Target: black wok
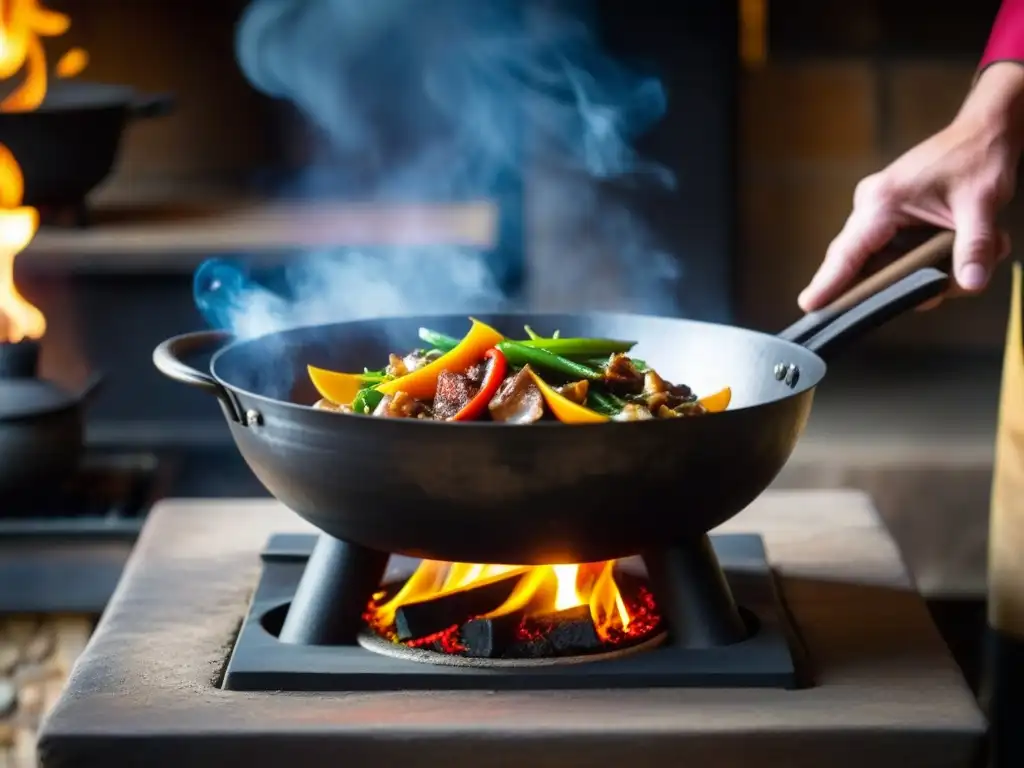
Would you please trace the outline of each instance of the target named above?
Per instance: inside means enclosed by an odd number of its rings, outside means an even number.
[[[946,232],[864,282],[827,310],[809,315],[777,337],[735,327],[693,321],[630,315],[492,315],[479,317],[507,334],[520,333],[524,323],[568,336],[595,336],[638,340],[635,353],[671,380],[688,384],[701,394],[731,386],[734,400],[727,412],[702,417],[576,426],[548,422],[526,426],[391,419],[339,414],[309,407],[318,397],[307,380],[306,364],[353,371],[415,346],[419,325],[460,336],[469,325],[464,315],[364,320],[290,330],[228,345],[212,356],[209,375],[186,365],[180,358],[228,341],[224,332],[208,331],[171,338],[154,351],[154,364],[168,377],[208,390],[219,398],[238,448],[258,478],[277,499],[331,536],[379,551],[447,561],[533,564],[594,561],[622,557],[698,537],[742,510],[768,486],[787,461],[807,421],[815,388],[827,371],[822,356],[898,314],[942,293],[949,281],[945,272],[920,266],[947,256],[953,236]]]
[[[37,109],[29,112],[0,112],[0,144],[7,146],[21,166],[24,178],[24,204],[40,207],[77,205],[109,175],[115,163],[123,131],[130,120],[169,114],[174,102],[168,95],[143,95],[126,86],[96,83],[58,81],[50,84],[44,101]]]

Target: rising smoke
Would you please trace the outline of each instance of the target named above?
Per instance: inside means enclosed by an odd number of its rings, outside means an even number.
[[[324,138],[312,160],[315,169],[280,191],[307,193],[326,168],[332,192],[363,201],[499,200],[517,189],[513,181],[526,172],[528,187],[530,244],[530,279],[526,295],[515,300],[542,309],[631,309],[652,312],[671,309],[677,263],[653,246],[637,218],[602,192],[602,181],[629,179],[636,183],[667,185],[674,181],[665,169],[641,161],[629,142],[665,112],[665,93],[657,77],[630,69],[601,52],[586,14],[587,3],[569,0],[253,0],[240,23],[237,36],[238,62],[249,81],[266,95],[290,101]],[[255,284],[233,262],[208,261],[196,275],[197,302],[210,321],[246,338],[289,327],[366,317],[500,308],[509,302],[483,259],[502,257],[454,247],[428,250],[409,247],[365,252],[343,249],[301,254],[286,267],[282,294]]]

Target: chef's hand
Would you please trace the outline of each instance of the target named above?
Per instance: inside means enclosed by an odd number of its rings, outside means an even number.
[[[862,180],[856,188],[852,213],[828,249],[824,261],[797,301],[804,312],[818,309],[842,293],[861,270],[869,256],[883,248],[901,228],[926,224],[955,230],[954,271],[957,292],[976,293],[985,287],[997,262],[1009,253],[1009,236],[997,227],[996,215],[1012,199],[1024,136],[1024,66],[1009,62],[993,64],[983,72],[952,124],[907,152],[883,170]]]

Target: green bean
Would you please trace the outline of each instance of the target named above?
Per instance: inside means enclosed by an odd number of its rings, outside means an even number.
[[[519,366],[529,364],[538,367],[558,372],[570,377],[584,378],[594,380],[601,378],[601,373],[586,366],[555,354],[545,349],[527,346],[524,342],[505,341],[498,344],[497,348],[505,355],[509,363]]]
[[[625,403],[620,403],[618,399],[609,393],[604,393],[591,389],[588,393],[587,404],[591,409],[608,416],[612,416],[618,414],[622,409]]]
[[[577,357],[594,357],[616,353],[626,353],[635,346],[637,342],[595,338],[543,338],[535,337],[528,340],[519,342],[525,346],[544,349],[554,354],[570,358]]]
[[[419,338],[426,343],[433,347],[445,352],[449,351],[457,346],[460,342],[460,340],[444,334],[425,328],[421,327],[418,331]]]

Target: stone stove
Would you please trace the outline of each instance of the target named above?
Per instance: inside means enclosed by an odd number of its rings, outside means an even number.
[[[624,687],[619,689],[443,690],[444,686],[394,690],[352,690],[336,680],[321,692],[240,691],[224,687],[228,663],[263,571],[261,554],[272,534],[312,532],[276,501],[163,501],[153,511],[114,598],[43,729],[38,749],[43,766],[123,764],[217,766],[232,762],[263,765],[403,764],[421,766],[586,766],[611,762],[645,765],[766,766],[971,765],[983,751],[986,724],[869,500],[859,493],[845,492],[770,492],[714,534],[758,533],[763,539],[793,627],[792,647],[812,671],[813,685],[798,690],[775,687]]]

